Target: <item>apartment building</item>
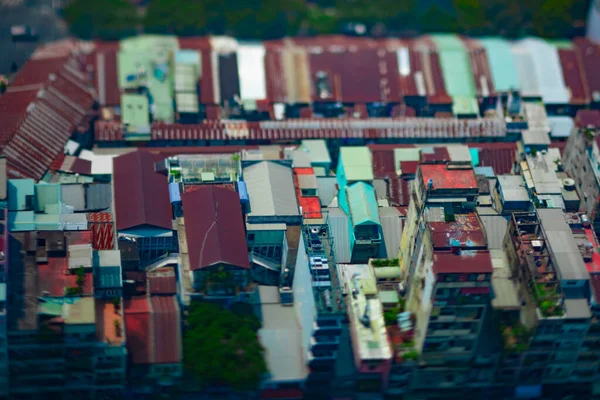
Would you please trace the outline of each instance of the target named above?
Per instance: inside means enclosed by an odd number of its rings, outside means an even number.
[[[600,236],[600,182],[599,178],[600,172],[600,145],[598,144],[600,139],[597,135],[600,120],[598,111],[581,111],[578,115],[577,127],[569,137],[564,153],[563,162],[564,169],[572,178],[581,200],[581,210],[586,212],[588,216],[591,220],[597,237]]]
[[[498,380],[522,387],[536,385],[541,394],[541,384],[555,384],[571,382],[589,383],[595,378],[597,366],[578,362],[580,354],[588,351],[584,343],[592,321],[592,316],[589,304],[591,293],[591,278],[582,253],[572,231],[581,228],[571,226],[561,209],[539,209],[530,213],[514,213],[509,223],[505,241],[508,261],[517,285],[522,304],[518,315],[503,315],[501,327],[505,345],[505,354],[498,371]]]
[[[341,283],[337,271],[333,240],[326,221],[322,225],[314,224],[303,224],[293,274],[292,288],[294,309],[300,325],[302,350],[310,372],[306,380],[305,389],[306,394],[319,395],[323,393],[350,392],[354,390],[354,379],[355,369],[353,365],[351,348],[349,346],[349,327],[345,320],[345,309]]]
[[[370,258],[379,257],[382,247],[382,230],[378,212],[378,205],[375,190],[372,184],[374,178],[371,151],[366,147],[341,147],[336,174],[338,187],[338,199],[339,207],[349,216],[348,220],[350,236],[350,244],[353,263],[365,263]]]
[[[106,398],[119,398],[125,387],[126,358],[124,325],[119,304],[115,305],[112,301],[93,297],[91,273],[87,273],[81,286],[81,295],[65,289],[75,286],[75,276],[63,274],[68,265],[66,258],[58,256],[53,250],[46,263],[36,263],[36,245],[44,236],[31,232],[11,234],[11,242],[18,257],[11,258],[8,284],[12,300],[9,304],[8,336],[10,387],[11,398],[22,399],[62,398],[83,399]],[[75,241],[77,237],[67,237],[63,241]]]
[[[346,299],[346,310],[349,319],[350,333],[355,363],[358,372],[357,377],[357,390],[379,392],[387,390],[392,357],[392,350],[387,335],[383,312],[383,306],[380,301],[374,272],[369,265],[345,265],[339,264],[338,269],[340,278],[343,283],[343,292]]]

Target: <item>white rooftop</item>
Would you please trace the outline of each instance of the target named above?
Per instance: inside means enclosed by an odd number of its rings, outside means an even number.
[[[391,347],[388,341],[383,313],[383,308],[377,292],[375,277],[370,267],[364,265],[337,265],[347,296],[347,310],[351,328],[354,332],[352,340],[359,340],[353,347],[355,351],[355,356],[362,360],[383,360],[390,359],[392,355]],[[368,304],[369,325],[365,326],[361,321]],[[354,296],[355,280],[359,287],[358,294]]]

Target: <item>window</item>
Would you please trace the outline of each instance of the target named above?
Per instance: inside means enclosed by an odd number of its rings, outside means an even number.
[[[253,242],[255,239],[255,234],[253,233],[249,233],[248,236],[248,240],[249,242]]]

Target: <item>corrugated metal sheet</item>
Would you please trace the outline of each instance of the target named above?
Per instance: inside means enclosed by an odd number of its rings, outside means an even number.
[[[60,70],[41,86],[34,85],[33,90],[24,90],[12,85],[0,99],[0,111],[2,111],[3,126],[0,130],[0,142],[3,146],[2,153],[8,160],[10,177],[31,177],[39,180],[59,154],[64,151],[64,145],[77,127],[86,121],[86,114],[92,106],[94,99],[92,91],[87,87],[89,83],[84,75],[78,71],[75,60],[65,63]]]
[[[468,51],[471,63],[471,70],[478,96],[485,97],[491,97],[495,96],[495,89],[487,54],[485,47],[479,42],[475,40],[462,37],[462,39]]]
[[[122,230],[142,225],[149,225],[170,230],[172,229],[172,219],[168,188],[167,177],[155,172],[154,167],[155,163],[165,158],[161,156],[139,151],[135,151],[118,157],[113,160],[114,164],[113,184],[114,188],[115,215],[117,223],[117,229]]]
[[[189,252],[189,259],[192,271],[219,263],[225,264],[240,268],[249,268],[249,261],[244,224],[239,197],[236,192],[223,188],[203,185],[190,192],[185,192],[182,196],[186,235]]]
[[[414,48],[418,53],[420,67],[424,78],[424,82],[427,88],[427,99],[432,104],[450,104],[453,102],[447,92],[441,67],[440,59],[434,43],[425,36],[414,41]]]
[[[112,207],[112,188],[110,184],[100,183],[95,183],[86,186],[86,209],[89,211],[98,211],[108,209]]]
[[[522,42],[518,42],[512,45],[512,49],[519,77],[519,81],[521,85],[521,94],[525,97],[541,97],[542,93],[538,79],[539,79],[534,62],[533,56],[530,49]]]
[[[147,297],[136,297],[124,300],[125,327],[127,334],[127,338],[126,345],[128,354],[130,359],[133,364],[146,364],[151,363],[152,359],[151,351],[152,337],[149,333],[151,331],[150,308]]]
[[[340,162],[342,166],[345,177],[348,182],[357,181],[370,181],[374,179],[372,156],[368,147],[341,147],[339,151]]]
[[[326,207],[328,206],[337,194],[337,181],[336,177],[318,177],[317,179],[319,200],[321,201],[321,206]]]
[[[348,216],[339,208],[326,208],[328,214],[327,221],[329,227],[330,233],[333,237],[335,258],[336,263],[351,263],[350,235],[349,230]]]
[[[502,250],[506,232],[508,228],[508,222],[506,218],[502,216],[480,216],[486,235],[489,250],[496,249]]]
[[[353,226],[356,226],[364,224],[380,224],[377,199],[372,185],[362,182],[358,182],[347,187],[347,196],[352,219]]]
[[[456,35],[432,35],[431,38],[437,47],[441,62],[442,71],[447,92],[451,96],[460,96],[473,97],[476,95],[470,59],[462,42]]]
[[[592,101],[600,102],[600,74],[598,74],[597,69],[600,64],[600,45],[594,43],[586,39],[578,38],[574,42],[578,49],[581,59],[589,95],[590,95]]]
[[[485,38],[480,40],[486,50],[491,69],[492,77],[495,89],[499,92],[507,92],[511,90],[516,90],[520,89],[520,82],[515,59],[509,42],[500,38]]]
[[[542,100],[547,104],[568,104],[570,100],[569,94],[564,82],[560,60],[557,48],[540,39],[529,38],[521,41],[520,46],[526,47],[530,53],[533,68],[531,72],[536,76]]]
[[[402,220],[400,212],[395,207],[381,207],[379,211],[387,258],[397,258],[399,254],[399,251],[402,234]]]
[[[153,123],[151,131],[151,140],[233,140],[226,132],[235,129],[243,129],[248,135],[244,138],[249,141],[270,140],[294,141],[306,139],[332,139],[355,138],[384,139],[392,138],[415,139],[433,139],[491,137],[504,137],[506,129],[504,121],[498,118],[459,119],[406,118],[396,119],[373,119],[363,120],[341,119],[305,119],[282,121],[245,122],[208,120],[196,125]],[[120,123],[114,122],[96,121],[96,141],[114,141],[123,140],[123,131]]]
[[[240,82],[240,95],[242,100],[262,100],[267,98],[266,85],[265,60],[265,47],[261,44],[239,44],[237,51],[238,69],[238,74]]]
[[[570,104],[588,104],[590,101],[590,97],[586,85],[585,73],[581,64],[578,52],[573,48],[562,48],[558,50],[563,76],[566,85],[570,93]]]
[[[61,201],[65,204],[74,208],[74,211],[82,211],[86,210],[85,201],[85,190],[82,184],[78,184],[64,184],[60,185],[61,197]]]
[[[202,74],[199,80],[200,94],[200,102],[203,104],[215,104],[219,103],[218,95],[213,84],[214,80],[213,76],[218,76],[218,72],[213,69],[211,45],[208,37],[178,37],[180,49],[186,49],[198,51],[201,56],[201,66]]]
[[[292,170],[288,167],[272,162],[263,161],[247,167],[243,169],[243,176],[246,183],[250,202],[250,210],[249,217],[272,216],[300,216],[293,181]]]
[[[470,147],[479,148],[479,166],[488,166],[493,168],[496,174],[510,174],[517,156],[515,143],[489,143],[487,144],[471,144]]]
[[[218,63],[219,79],[218,79],[220,91],[220,99],[225,102],[230,100],[235,96],[240,96],[240,84],[238,70],[237,53],[229,53],[227,54],[218,54]]]
[[[554,139],[556,137],[561,138],[568,137],[573,131],[575,124],[573,118],[565,116],[552,116],[548,118],[551,129],[551,135]]]
[[[181,318],[178,302],[175,296],[151,296],[150,298],[152,338],[151,346],[152,356],[152,362],[159,364],[169,364],[180,363],[182,359]]]
[[[149,272],[147,273],[148,293],[153,294],[159,294],[163,295],[168,294],[176,294],[177,288],[177,283],[175,274],[174,269],[170,268],[162,268],[155,271]]]

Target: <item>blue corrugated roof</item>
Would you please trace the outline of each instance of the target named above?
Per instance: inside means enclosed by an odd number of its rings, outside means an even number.
[[[351,185],[347,188],[347,194],[352,220],[353,226],[364,224],[375,224],[380,225],[380,220],[378,210],[378,206],[374,189],[372,185],[362,182],[358,182]]]

